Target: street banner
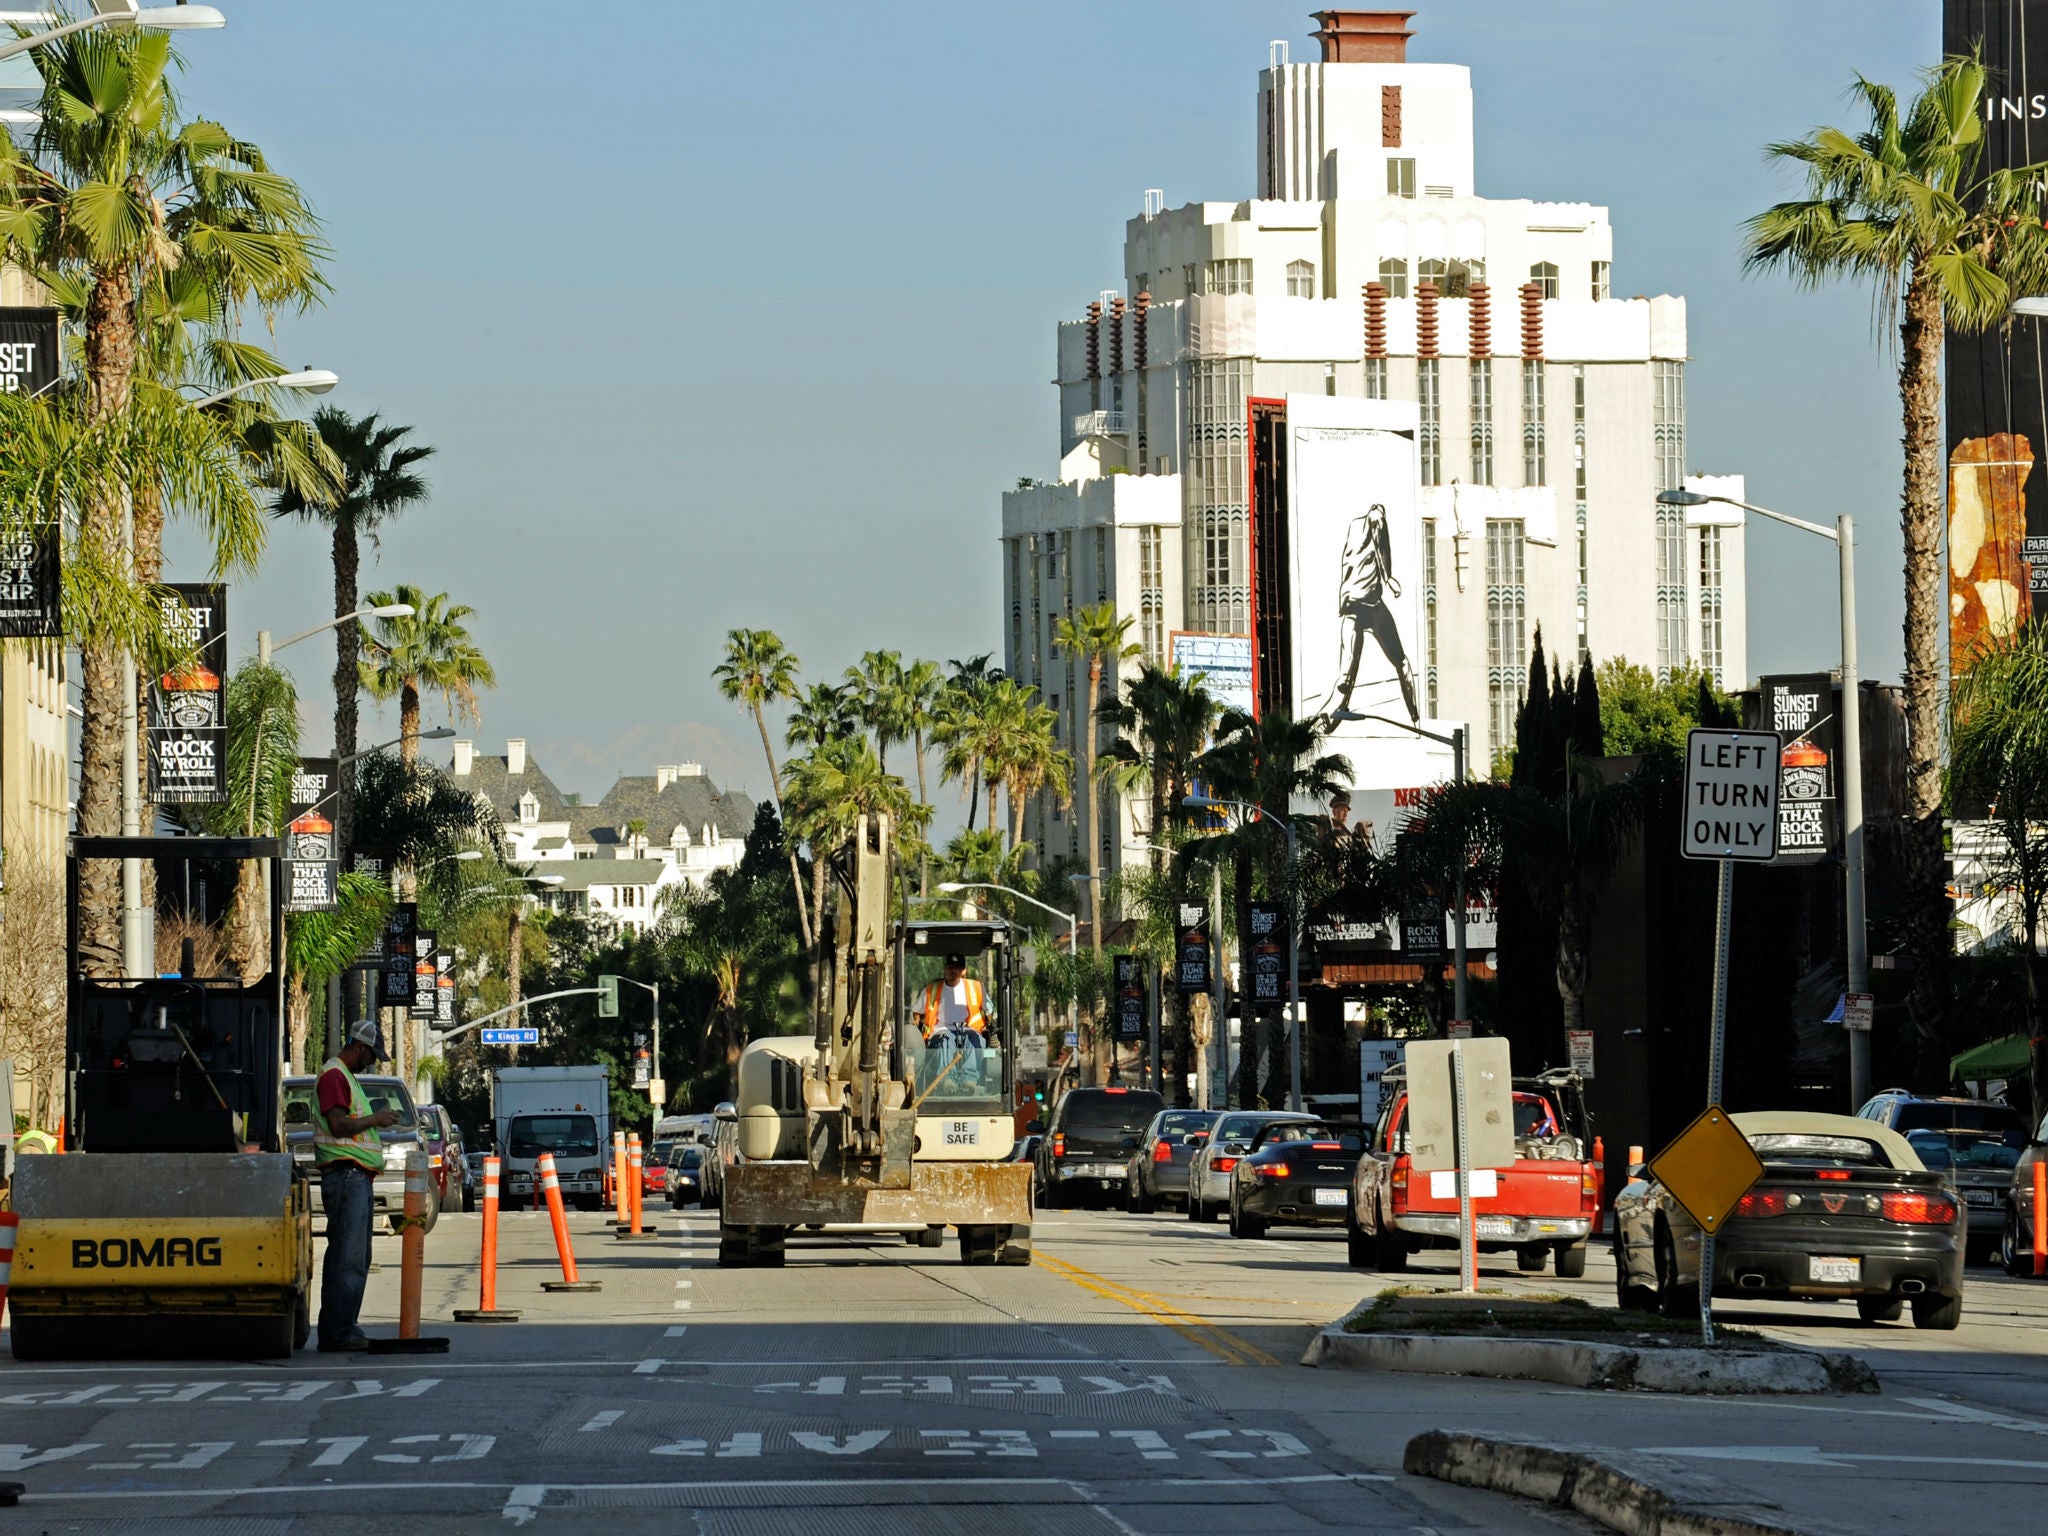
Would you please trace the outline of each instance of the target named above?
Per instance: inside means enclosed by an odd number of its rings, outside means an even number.
[[[423,929],[418,932],[414,966],[415,980],[410,1012],[415,1020],[434,1021],[438,1010],[438,977],[439,973],[437,933]]]
[[[1778,852],[1774,862],[1781,865],[1813,864],[1832,860],[1839,851],[1839,723],[1836,686],[1827,674],[1763,677],[1759,683],[1763,729],[1775,731],[1781,743],[1778,803]]]
[[[1401,952],[1404,959],[1420,963],[1440,961],[1445,958],[1449,948],[1446,937],[1452,915],[1438,910],[1432,904],[1418,907],[1403,915],[1401,922]]]
[[[447,1029],[459,1022],[455,981],[453,970],[454,955],[451,951],[443,950],[436,955],[438,970],[436,986],[437,1005],[434,1022],[438,1028]]]
[[[1116,1036],[1121,1043],[1142,1040],[1146,1033],[1147,990],[1141,957],[1133,955],[1117,955],[1113,958],[1116,999]]]
[[[348,872],[369,875],[388,887],[392,864],[391,850],[379,847],[357,847],[347,851],[345,862]],[[388,930],[380,928],[366,942],[356,961],[356,966],[382,971]]]
[[[1176,935],[1176,986],[1182,995],[1204,995],[1210,989],[1211,959],[1209,912],[1206,904],[1184,902],[1179,905]]]
[[[227,610],[225,586],[215,584],[173,584],[160,589],[164,630],[180,656],[150,687],[147,728],[150,801],[157,804],[219,804],[227,802],[226,718],[227,654]]]
[[[380,1003],[385,1006],[410,1008],[414,998],[415,970],[419,934],[417,904],[410,902],[399,902],[394,904],[385,924],[382,960]]]
[[[1286,935],[1280,905],[1268,902],[1252,902],[1249,909],[1251,945],[1251,995],[1253,1003],[1279,1003],[1284,999],[1286,979]]]
[[[334,824],[329,815],[330,798],[336,775],[334,758],[301,758],[292,777],[290,796],[291,819],[286,831],[286,906],[289,911],[335,910],[338,905],[339,852]]]
[[[53,515],[0,540],[0,638],[55,638],[61,636],[61,533],[59,519]],[[61,376],[61,336],[58,312],[52,308],[8,308],[0,308],[0,393],[34,396],[53,386]]]

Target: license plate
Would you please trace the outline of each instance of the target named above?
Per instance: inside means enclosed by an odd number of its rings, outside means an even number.
[[[1853,1284],[1860,1282],[1860,1257],[1822,1256],[1809,1256],[1809,1279],[1815,1282]]]
[[[1480,1216],[1475,1219],[1476,1236],[1484,1238],[1506,1238],[1513,1236],[1513,1224],[1511,1218],[1492,1216]]]
[[[1996,1202],[1992,1190],[1970,1189],[1963,1192],[1966,1203],[1975,1206],[1991,1206]]]
[[[1345,1204],[1347,1199],[1347,1191],[1340,1189],[1316,1189],[1314,1193],[1314,1203],[1318,1205],[1337,1206]]]

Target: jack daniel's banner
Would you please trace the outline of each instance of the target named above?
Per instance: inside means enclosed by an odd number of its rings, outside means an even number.
[[[61,635],[61,543],[56,519],[26,524],[0,536],[0,638],[54,638]],[[33,396],[53,386],[60,376],[60,334],[57,310],[41,308],[0,308],[0,393]]]
[[[1813,864],[1833,859],[1839,847],[1839,728],[1836,687],[1830,675],[1767,676],[1760,679],[1761,728],[1777,732],[1780,743],[1778,855],[1772,862],[1782,865]]]
[[[156,804],[219,804],[227,801],[226,721],[227,627],[225,587],[218,585],[170,585],[161,590],[165,633],[182,658],[152,682],[149,701],[148,750],[150,799]]]
[[[286,906],[289,911],[335,910],[338,905],[339,852],[332,816],[332,792],[337,778],[335,758],[301,758],[292,778],[291,819],[286,832]]]

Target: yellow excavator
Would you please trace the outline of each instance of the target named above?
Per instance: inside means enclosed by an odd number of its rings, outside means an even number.
[[[92,1356],[288,1357],[307,1340],[312,1259],[310,1190],[285,1146],[282,1113],[285,1042],[282,849],[274,839],[73,838],[68,868],[66,1151],[18,1159],[12,1199],[19,1225],[9,1302],[13,1354],[23,1361]],[[189,939],[177,974],[103,979],[86,975],[79,954],[79,871],[86,860],[154,860],[160,885],[206,907],[208,893],[231,891],[243,860],[268,861],[269,964],[259,979],[197,975]]]
[[[895,859],[890,817],[866,816],[829,861],[828,900],[813,951],[813,1036],[758,1039],[741,1053],[738,1103],[718,1106],[736,1154],[723,1170],[719,1256],[722,1266],[781,1266],[790,1233],[808,1229],[904,1233],[925,1247],[938,1247],[948,1226],[958,1231],[960,1259],[967,1264],[1027,1264],[1030,1260],[1031,1167],[1013,1160],[1016,1039],[1012,929],[1002,921],[905,922],[894,917]],[[912,1019],[911,1003],[953,953],[981,969],[988,1028],[981,1032],[938,1032],[927,1042]]]

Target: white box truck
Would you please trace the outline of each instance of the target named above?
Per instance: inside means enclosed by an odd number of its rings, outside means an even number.
[[[608,1072],[603,1066],[499,1067],[492,1076],[492,1110],[505,1202],[530,1201],[534,1198],[537,1160],[543,1152],[552,1153],[563,1201],[587,1210],[603,1207],[606,1164],[611,1155]]]

